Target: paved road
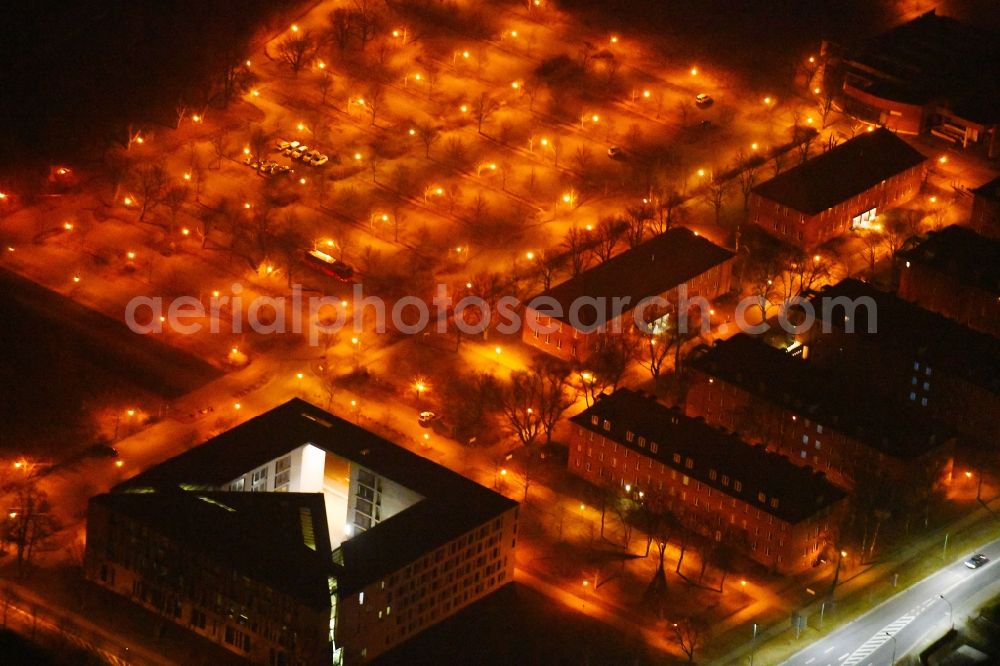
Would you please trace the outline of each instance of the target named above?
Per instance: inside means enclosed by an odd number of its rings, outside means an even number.
[[[943,635],[950,625],[952,611],[956,619],[972,611],[992,593],[1000,593],[1000,538],[980,549],[992,560],[975,571],[964,566],[964,561],[971,553],[965,553],[961,559],[956,559],[922,581],[888,600],[871,611],[804,649],[785,662],[789,666],[882,666],[891,664],[894,650],[896,660],[925,641]]]

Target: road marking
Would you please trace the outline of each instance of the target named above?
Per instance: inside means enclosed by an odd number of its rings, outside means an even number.
[[[823,654],[827,654],[831,652],[834,648],[834,646],[831,646],[825,650]]]
[[[812,657],[806,661],[805,664],[807,665],[811,663],[817,659],[814,657]]]
[[[848,652],[846,653],[845,653],[839,657],[838,657],[837,661],[841,661],[848,657],[850,653]]]

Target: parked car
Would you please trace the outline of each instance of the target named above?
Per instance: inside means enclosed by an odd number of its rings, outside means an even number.
[[[281,152],[285,151],[291,144],[291,142],[281,139],[279,139],[276,144],[276,149]]]
[[[696,105],[703,107],[708,106],[713,103],[713,99],[708,95],[704,93],[700,93],[695,97]]]
[[[100,443],[89,446],[84,455],[92,457],[111,457],[109,458],[117,457],[119,454],[117,449],[107,444]]]
[[[292,150],[289,156],[294,159],[299,159],[303,157],[309,150],[308,146],[301,144]]]
[[[309,163],[313,166],[316,167],[322,166],[328,163],[329,159],[328,156],[322,154],[318,156],[311,159]]]
[[[430,411],[421,411],[418,417],[418,422],[421,426],[426,427],[430,427],[437,418],[437,416],[434,412]]]
[[[299,141],[292,141],[287,143],[287,146],[281,150],[285,155],[289,155],[301,145]]]
[[[964,563],[967,568],[973,569],[977,569],[989,562],[989,558],[983,554],[980,553],[972,556],[971,558]]]
[[[619,146],[613,146],[608,149],[607,153],[609,158],[614,159],[620,159],[624,157],[624,152]]]

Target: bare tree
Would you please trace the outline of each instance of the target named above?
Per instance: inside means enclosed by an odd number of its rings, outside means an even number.
[[[749,200],[753,189],[757,181],[757,174],[764,161],[762,157],[758,155],[753,155],[747,156],[741,149],[737,154],[737,160],[738,180],[743,198],[743,209],[745,213],[749,211]]]
[[[579,227],[573,227],[569,229],[562,245],[566,250],[569,258],[572,275],[576,276],[583,272],[587,264],[587,237],[585,233],[580,231]]]
[[[625,225],[625,233],[626,239],[630,247],[634,248],[641,244],[645,239],[647,225],[653,217],[653,210],[647,205],[629,207],[626,210],[624,219]]]
[[[292,213],[288,213],[285,218],[284,227],[274,236],[274,244],[282,259],[282,263],[286,273],[287,287],[291,290],[293,283],[293,273],[298,265],[302,250],[307,246],[307,242],[299,230],[298,218]]]
[[[29,481],[17,489],[15,496],[15,505],[11,511],[5,526],[5,540],[14,545],[16,552],[16,559],[18,575],[25,575],[34,555],[59,529],[58,523],[52,514],[50,505],[46,493]]]
[[[290,36],[278,44],[277,53],[279,60],[289,65],[295,75],[312,60],[316,52],[316,40],[307,32],[302,32]]]
[[[228,149],[228,133],[224,130],[220,130],[212,134],[211,141],[213,152],[216,159],[214,168],[217,169],[221,168],[222,161],[226,156]]]
[[[687,657],[688,663],[694,663],[695,652],[700,649],[709,631],[709,623],[701,616],[684,615],[671,624],[670,633],[673,640]]]
[[[429,152],[432,144],[439,138],[440,130],[434,125],[430,123],[423,123],[417,127],[418,135],[425,148],[425,158],[429,159]]]
[[[834,90],[830,88],[823,91],[817,99],[818,109],[821,121],[821,128],[824,129],[827,127],[827,120],[833,108],[834,96]]]
[[[864,245],[864,253],[869,263],[870,274],[874,275],[878,258],[878,251],[883,243],[883,236],[881,232],[875,229],[872,229],[862,234],[862,238]]]
[[[513,371],[508,383],[504,385],[500,395],[500,404],[510,430],[526,447],[534,443],[540,431],[541,423],[539,409],[539,403],[541,392],[541,381],[539,376],[531,372],[525,371]]]
[[[573,156],[573,166],[582,174],[587,174],[593,168],[595,160],[593,151],[588,147],[584,145],[580,145],[575,152]]]
[[[598,336],[591,354],[588,359],[588,368],[582,373],[584,394],[588,404],[592,404],[596,398],[607,390],[615,390],[623,378],[626,370],[633,357],[634,351],[634,346],[624,333],[603,333]]]
[[[384,89],[381,84],[375,83],[369,86],[365,99],[365,105],[371,117],[371,125],[375,127],[377,114],[382,107],[384,99]]]
[[[169,187],[163,197],[163,200],[170,213],[168,231],[170,236],[173,236],[176,225],[177,216],[190,196],[190,192],[189,188],[183,185],[174,185]]]
[[[714,217],[716,225],[721,225],[721,213],[729,194],[729,182],[718,178],[713,177],[710,182],[706,185],[703,195],[703,199],[711,206],[714,212]]]
[[[545,437],[545,444],[551,444],[553,432],[563,413],[574,404],[576,397],[576,392],[572,390],[569,382],[570,368],[565,362],[547,356],[532,365],[532,371],[539,379],[537,412],[539,421]]]
[[[328,20],[329,26],[327,32],[327,38],[336,48],[340,59],[343,59],[350,44],[352,33],[352,17],[351,12],[347,9],[342,7],[334,10],[328,16]]]
[[[249,138],[249,147],[254,160],[257,162],[263,162],[269,151],[270,137],[261,127],[255,127],[252,131]]]
[[[134,172],[132,180],[132,186],[135,196],[139,201],[140,208],[138,221],[144,221],[146,215],[151,212],[162,203],[169,179],[164,168],[161,163],[153,163],[141,167]]]
[[[600,220],[597,225],[594,232],[596,241],[593,248],[593,252],[600,262],[604,262],[609,260],[613,254],[621,235],[620,225],[616,219],[609,217],[605,217]]]
[[[472,106],[477,122],[477,132],[481,134],[483,125],[492,115],[496,111],[499,106],[498,102],[484,91],[477,97]]]
[[[328,70],[324,69],[323,73],[317,81],[317,88],[321,96],[320,105],[326,105],[328,96],[333,82],[332,76],[329,74]]]
[[[352,0],[354,25],[362,51],[366,48],[368,43],[375,39],[383,19],[381,12],[375,0]]]

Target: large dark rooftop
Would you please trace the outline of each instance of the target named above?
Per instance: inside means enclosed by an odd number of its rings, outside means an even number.
[[[339,576],[340,589],[349,593],[399,568],[423,553],[433,549],[516,506],[516,502],[382,438],[375,434],[299,399],[293,399],[119,485],[112,492],[148,489],[219,489],[240,476],[305,444],[310,444],[392,480],[422,496],[422,500],[341,544],[339,556],[344,567]],[[264,494],[231,493],[251,497]]]
[[[810,215],[818,214],[869,189],[887,179],[925,161],[926,157],[887,129],[879,128],[871,132],[866,132],[755,187],[753,191],[760,196],[797,211]]]
[[[1000,203],[1000,176],[995,178],[972,190],[974,195],[994,202]]]
[[[997,83],[1000,73],[1000,41],[995,34],[949,17],[938,15],[932,10],[910,21],[865,41],[853,50],[848,59],[848,80],[876,96],[906,103],[919,104],[942,100],[961,117],[978,122],[990,123],[1000,120],[1000,87]]]
[[[929,235],[925,240],[909,250],[900,253],[899,257],[907,262],[924,265],[938,272],[953,278],[962,284],[976,287],[1000,295],[1000,240],[982,236],[967,228],[956,225],[952,225]]]
[[[109,508],[191,551],[225,563],[234,569],[281,592],[287,593],[316,608],[328,608],[327,578],[334,570],[323,497],[319,494],[283,493],[185,492],[177,488],[154,492],[129,492],[98,495],[90,502]]]
[[[946,317],[922,308],[899,297],[895,294],[878,290],[866,283],[853,279],[845,279],[835,285],[825,287],[812,300],[826,298],[833,299],[841,297],[852,300],[868,297],[875,303],[875,333],[869,333],[869,313],[867,308],[859,307],[854,312],[854,335],[863,336],[866,342],[881,346],[887,351],[910,354],[914,359],[920,359],[995,393],[1000,393],[1000,347],[994,337],[968,328]],[[845,313],[843,307],[832,308],[829,324],[836,330],[843,330]],[[817,302],[814,307],[818,319],[823,318],[823,307]]]
[[[627,389],[619,389],[612,394],[601,397],[591,407],[570,419],[576,425],[607,437],[621,445],[690,476],[726,495],[757,505],[763,511],[791,523],[800,522],[844,497],[845,493],[828,481],[824,474],[796,465],[777,453],[769,452],[762,446],[749,445],[734,434],[708,425],[701,419],[692,418],[659,402],[653,397]],[[655,453],[647,446],[639,447],[636,438],[630,443],[626,435],[630,431],[658,445]],[[673,461],[673,454],[680,454],[682,462],[689,457],[695,462],[692,469]],[[731,484],[721,482],[725,476],[742,482],[742,490],[737,492]],[[762,491],[766,496],[766,502],[759,502],[757,498]],[[604,430],[603,420],[610,422],[610,430]],[[592,416],[598,416],[598,426],[591,423]],[[770,499],[778,499],[776,507],[771,506]],[[717,472],[715,480],[710,475],[711,469]]]
[[[684,283],[733,257],[733,253],[682,227],[675,227],[580,274],[539,294],[534,298],[549,297],[560,304],[564,316],[555,318],[566,322],[571,305],[579,298],[606,298],[609,309],[614,298],[630,298],[621,310],[628,313],[643,299],[660,295]],[[578,314],[584,325],[599,325],[607,322],[596,320],[593,308],[584,306]]]
[[[741,333],[726,340],[696,349],[688,363],[690,367],[737,386],[765,400],[779,405],[856,439],[885,454],[900,459],[916,458],[940,445],[953,435],[951,429],[919,412],[898,405],[873,386],[847,380],[843,374],[831,372],[746,334]]]

